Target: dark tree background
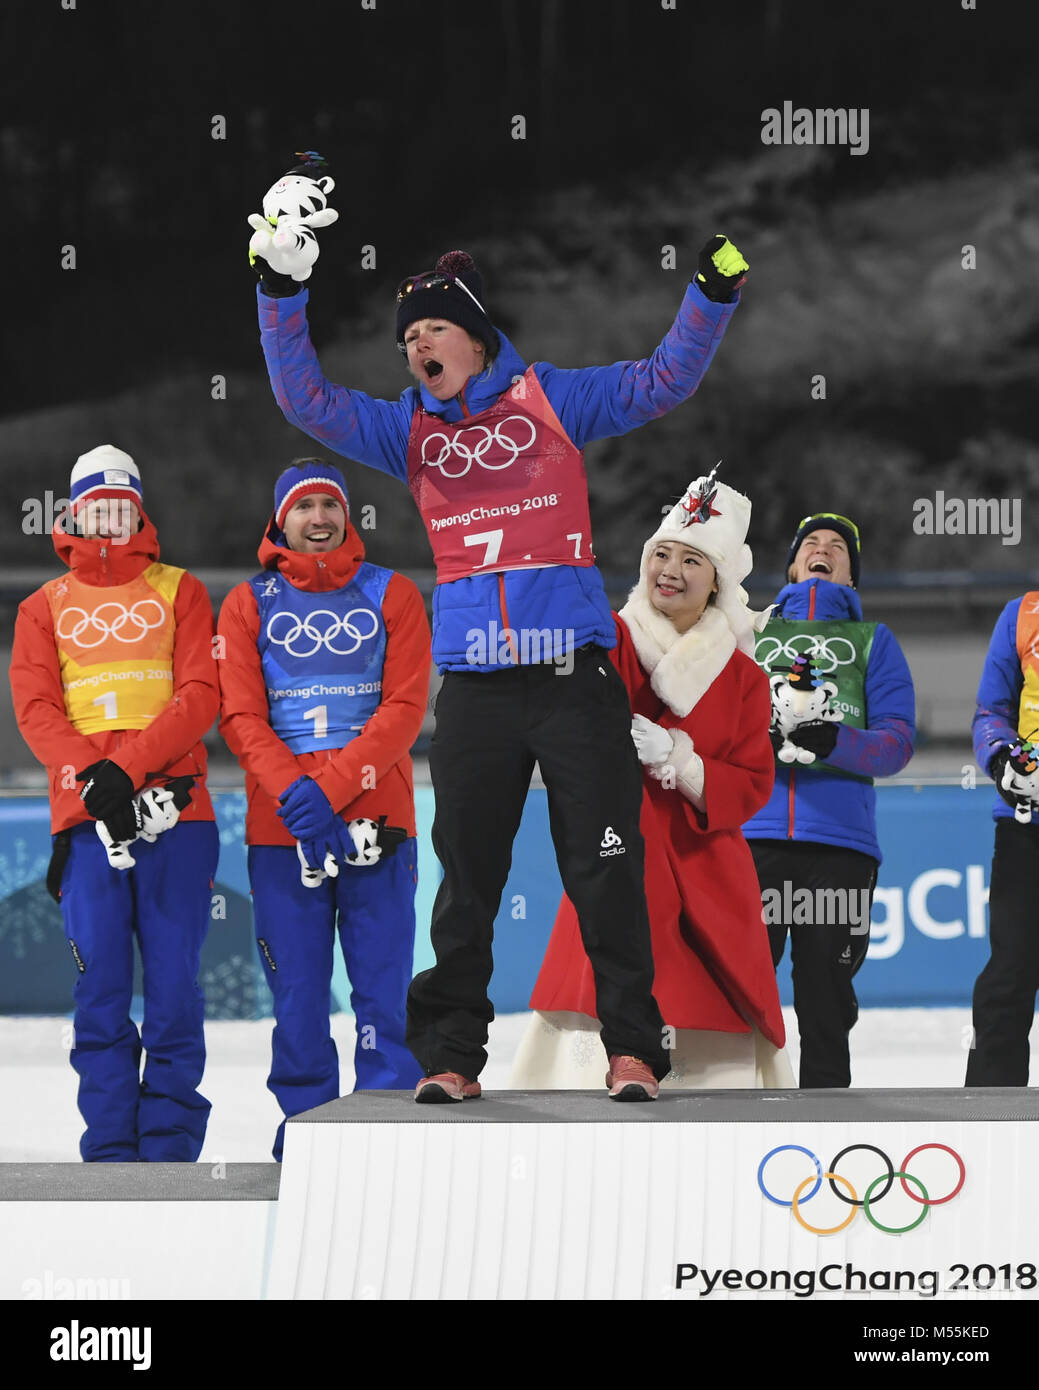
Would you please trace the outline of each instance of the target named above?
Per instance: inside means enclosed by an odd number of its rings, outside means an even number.
[[[64,491],[76,455],[107,440],[136,456],[168,559],[198,567],[249,568],[279,468],[309,445],[273,405],[258,348],[245,218],[298,149],[317,148],[330,159],[340,223],[323,233],[309,310],[314,338],[331,378],[393,397],[408,383],[392,345],[393,286],[451,246],[467,247],[482,265],[490,311],[527,358],[576,365],[646,355],[669,326],[703,239],[721,227],[741,245],[753,265],[743,304],[698,397],[651,427],[587,451],[598,552],[606,570],[630,571],[658,507],[722,455],[726,480],[752,494],[758,567],[776,570],[794,521],[811,507],[846,509],[861,520],[871,568],[1024,568],[1032,558],[993,539],[914,536],[912,502],[940,487],[963,496],[1022,496],[1026,518],[1039,499],[1039,113],[1034,97],[1037,25],[1032,7],[980,0],[976,12],[953,0],[837,6],[820,0],[747,0],[736,9],[687,0],[448,0],[437,7],[400,0],[203,4],[171,0],[16,0],[0,16],[3,80],[0,155],[9,208],[3,275],[6,331],[0,344],[0,463],[7,565],[52,566],[49,537],[23,531],[25,499]],[[413,506],[399,485],[344,462],[354,501],[377,504],[370,558],[406,569],[429,566],[429,549]],[[805,107],[870,108],[869,148],[762,145],[761,112],[788,100]],[[977,269],[962,269],[961,247],[976,246]],[[812,400],[812,378],[826,376],[826,400]],[[376,247],[376,269],[361,270],[364,245]],[[666,244],[676,247],[677,270],[661,269]],[[75,246],[76,269],[60,268],[65,245]],[[526,139],[512,139],[513,116],[526,118]],[[212,399],[213,377],[226,379],[226,399]],[[225,118],[226,138],[212,139],[215,117]]]

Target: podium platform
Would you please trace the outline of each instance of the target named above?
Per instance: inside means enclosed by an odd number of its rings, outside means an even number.
[[[652,1104],[611,1103],[603,1092],[499,1092],[461,1103],[417,1106],[407,1092],[357,1092],[289,1121],[267,1297],[317,1299],[690,1299],[699,1303],[738,1298],[836,1299],[1035,1298],[1039,1287],[1039,1203],[1032,1182],[1039,1158],[1039,1098],[1029,1089],[665,1092]]]
[[[280,1173],[276,1163],[94,1163],[86,1164],[0,1164],[0,1300],[88,1302],[118,1300],[193,1299],[261,1299],[267,1257],[273,1237]]]

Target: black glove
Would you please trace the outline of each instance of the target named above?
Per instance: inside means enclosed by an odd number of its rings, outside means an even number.
[[[262,292],[269,297],[277,298],[286,297],[296,294],[305,286],[288,275],[282,274],[274,270],[263,256],[256,255],[253,266],[258,275]]]
[[[132,798],[106,816],[100,817],[114,842],[133,841],[140,832],[142,821],[140,808],[137,801]]]
[[[724,235],[718,234],[708,240],[699,253],[697,272],[692,280],[708,299],[714,302],[731,303],[735,293],[745,281],[749,267],[739,251]]]
[[[834,721],[817,720],[805,723],[794,729],[789,736],[792,743],[813,753],[817,759],[824,759],[832,753],[837,740],[838,723]]]
[[[70,831],[66,830],[56,834],[53,839],[52,855],[48,867],[46,879],[46,890],[56,903],[60,903],[62,880],[69,856],[71,839]]]
[[[108,822],[112,814],[123,809],[133,798],[134,788],[132,780],[116,763],[106,759],[94,763],[76,774],[76,780],[85,782],[80,796],[89,815],[96,819]],[[114,838],[126,839],[126,835]]]

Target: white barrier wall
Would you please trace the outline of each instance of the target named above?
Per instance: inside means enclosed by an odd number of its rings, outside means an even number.
[[[736,1097],[745,1114],[757,1111],[762,1120],[730,1122],[708,1099],[674,1095],[648,1106],[619,1106],[583,1093],[512,1094],[453,1107],[433,1122],[412,1122],[407,1099],[373,1106],[371,1096],[347,1098],[310,1114],[317,1117],[368,1112],[370,1120],[289,1124],[268,1297],[313,1299],[666,1299],[702,1303],[751,1298],[806,1300],[907,1299],[926,1307],[937,1299],[1033,1300],[1039,1292],[1039,1202],[1031,1179],[1039,1160],[1039,1129],[1022,1119],[914,1119],[910,1092],[870,1093],[895,1098],[891,1117],[824,1121],[801,1118],[793,1095],[774,1119],[776,1094]],[[927,1092],[945,1099],[945,1111],[963,1110],[968,1092]]]
[[[163,1300],[256,1300],[262,1298],[277,1209],[277,1165],[229,1165],[214,1179],[211,1165],[169,1164],[13,1165],[0,1165],[0,1300],[73,1302]]]

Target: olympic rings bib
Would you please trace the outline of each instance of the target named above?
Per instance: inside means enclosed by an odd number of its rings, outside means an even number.
[[[423,518],[436,562],[438,583],[482,573],[560,564],[584,566],[594,565],[586,477],[581,453],[568,437],[531,368],[487,410],[452,425],[420,408],[413,417],[407,456],[409,486]]]
[[[267,571],[251,580],[259,616],[258,644],[272,728],[294,753],[343,748],[355,738],[380,705],[387,634],[381,607],[392,571],[363,562],[349,583],[338,590],[315,592],[296,588],[281,576]]]
[[[807,658],[812,668],[838,687],[831,704],[841,712],[845,727],[860,729],[866,728],[868,716],[865,693],[865,678],[877,624],[851,620],[796,620],[771,618],[755,644],[754,658],[768,676],[789,670],[797,658]],[[798,773],[834,775],[871,784],[872,779],[819,761],[798,766]]]
[[[47,585],[66,709],[70,721],[78,731],[88,735],[113,730],[145,728],[173,697],[174,605],[183,570],[155,562],[128,584],[104,587],[86,585],[70,574]]]

